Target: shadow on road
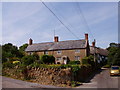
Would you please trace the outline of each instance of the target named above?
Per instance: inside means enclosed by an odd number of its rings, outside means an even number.
[[[92,80],[96,75],[101,73],[104,69],[100,69],[96,71],[89,76],[84,82],[85,83],[90,83],[91,82],[91,78]]]

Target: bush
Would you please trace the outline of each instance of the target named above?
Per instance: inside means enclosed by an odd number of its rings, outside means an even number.
[[[35,53],[34,52],[32,56],[36,59],[34,60],[39,60],[39,55]]]
[[[50,58],[49,63],[53,64],[52,63],[56,64],[55,63],[55,57],[53,55],[49,55],[49,60]]]
[[[8,68],[12,68],[14,65],[13,66],[12,62],[8,61],[4,63],[3,64],[3,68],[7,67]]]
[[[82,64],[89,64],[89,58],[88,57],[84,57],[82,60]]]
[[[8,61],[19,61],[21,60],[17,57],[13,57],[8,59],[10,60]]]
[[[24,56],[22,59],[22,63],[25,65],[29,65],[33,63],[34,62],[36,58],[32,55],[27,55],[29,56]]]
[[[41,62],[43,62],[45,64],[50,64],[55,63],[55,59],[54,56],[50,55],[42,55],[40,58]]]
[[[80,64],[80,61],[71,61],[67,64],[74,64],[75,65]]]

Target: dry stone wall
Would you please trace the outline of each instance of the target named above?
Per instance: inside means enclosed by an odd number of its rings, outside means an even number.
[[[27,68],[23,71],[20,71],[22,70],[18,68],[20,67],[17,67],[13,68],[3,68],[3,74],[6,75],[10,76],[10,77],[18,79],[22,79],[22,80],[27,78],[29,81],[38,83],[46,85],[52,85],[61,86],[65,85],[67,86],[71,86],[72,81],[81,81],[86,79],[90,74],[92,70],[89,66],[89,68],[84,67],[77,72],[78,73],[73,73],[71,68],[62,69],[58,68]]]

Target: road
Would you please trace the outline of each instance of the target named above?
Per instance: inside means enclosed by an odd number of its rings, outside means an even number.
[[[33,83],[20,80],[15,79],[2,76],[2,88],[61,88],[59,87],[47,85],[42,85],[37,83]]]
[[[90,81],[91,82],[86,83],[82,83],[84,84],[75,88],[117,88],[119,87],[120,89],[120,84],[119,80],[120,82],[120,77],[116,76],[118,77],[111,77],[109,74],[109,70],[107,69],[108,70],[103,70],[99,73],[94,76]],[[2,87],[5,88],[60,88],[58,87],[46,85],[42,85],[35,83],[27,82],[23,81],[10,78],[4,77],[2,77]]]
[[[86,83],[82,83],[84,84],[76,88],[120,88],[120,77],[118,76],[110,76],[109,73],[109,69],[101,69],[101,72],[100,72],[93,77],[90,81],[91,82]]]

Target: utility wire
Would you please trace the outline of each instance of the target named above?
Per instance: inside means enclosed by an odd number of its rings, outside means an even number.
[[[74,30],[74,28],[69,22],[65,21],[63,22],[67,22],[66,23],[69,28],[73,28]],[[59,18],[61,18],[63,20],[67,19],[63,16],[63,15],[58,12],[59,16],[60,14]],[[54,8],[52,4],[50,4],[55,11],[59,11],[55,8]]]
[[[53,11],[41,0],[42,4],[54,15],[65,28],[73,34],[73,36],[74,36],[78,39],[79,39],[67,26],[63,23]]]
[[[76,2],[79,10],[79,12],[82,16],[85,23],[87,27],[88,32],[90,32],[90,33],[93,38],[94,39],[95,39],[92,33],[86,20],[84,16],[80,7],[79,3]]]

